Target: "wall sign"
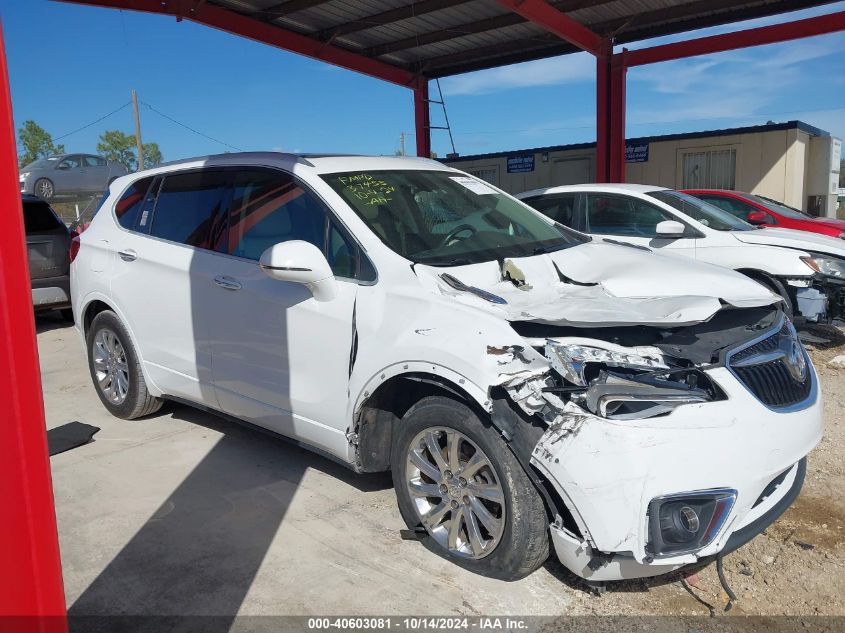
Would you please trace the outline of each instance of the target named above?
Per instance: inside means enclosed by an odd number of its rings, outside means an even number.
[[[507,173],[525,173],[534,171],[535,158],[534,154],[524,154],[520,155],[507,156]]]
[[[625,151],[625,162],[631,163],[644,162],[648,162],[649,152],[649,143],[643,143],[641,144],[626,144]]]

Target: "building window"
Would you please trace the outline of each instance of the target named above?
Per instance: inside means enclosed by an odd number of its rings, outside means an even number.
[[[734,189],[736,172],[736,149],[683,153],[683,175],[682,188],[689,189],[707,188],[712,189]]]
[[[478,168],[480,169],[469,170],[466,172],[495,186],[498,186],[498,170],[495,168]]]

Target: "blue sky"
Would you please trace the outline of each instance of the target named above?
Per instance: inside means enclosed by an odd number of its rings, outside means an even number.
[[[224,143],[219,143],[182,128],[141,105],[143,139],[158,142],[166,160],[219,152],[229,149],[390,154],[398,147],[400,132],[408,133],[408,151],[413,151],[413,116],[411,91],[195,24],[166,17],[35,0],[0,0],[0,15],[5,35],[16,125],[33,118],[56,138],[85,125],[127,103],[133,87],[151,107]],[[791,42],[635,68],[628,71],[627,136],[655,135],[799,119],[845,138],[845,32]],[[586,54],[577,54],[443,79],[442,84],[458,152],[468,154],[595,140],[595,61]],[[99,133],[107,129],[132,130],[131,109],[127,107],[97,124],[59,140],[71,151],[94,151]],[[845,1],[818,8],[740,24],[747,27],[845,10]],[[450,150],[445,132],[434,130],[432,147],[440,156]],[[702,31],[701,35],[737,29],[737,25]],[[432,109],[433,124],[440,124],[441,112]],[[673,41],[684,37],[655,39],[647,44]]]

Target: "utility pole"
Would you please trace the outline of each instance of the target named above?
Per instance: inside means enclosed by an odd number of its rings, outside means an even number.
[[[404,131],[400,133],[400,156],[404,156],[406,155],[405,148],[405,133]]]
[[[137,148],[137,155],[138,171],[143,170],[144,168],[144,159],[140,123],[137,95],[136,91],[132,90],[131,92],[134,116],[135,133]]]

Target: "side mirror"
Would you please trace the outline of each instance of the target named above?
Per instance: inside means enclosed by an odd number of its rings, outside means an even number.
[[[337,293],[336,280],[328,262],[322,252],[315,245],[299,240],[293,240],[276,244],[263,252],[259,261],[261,269],[270,277],[277,280],[304,284],[310,289],[314,298],[320,301],[327,301],[333,299]]]
[[[683,223],[673,220],[660,221],[656,226],[656,236],[664,238],[680,238],[685,234],[686,228]]]
[[[746,217],[747,222],[757,225],[765,224],[767,220],[767,214],[762,211],[756,210],[748,213]]]

